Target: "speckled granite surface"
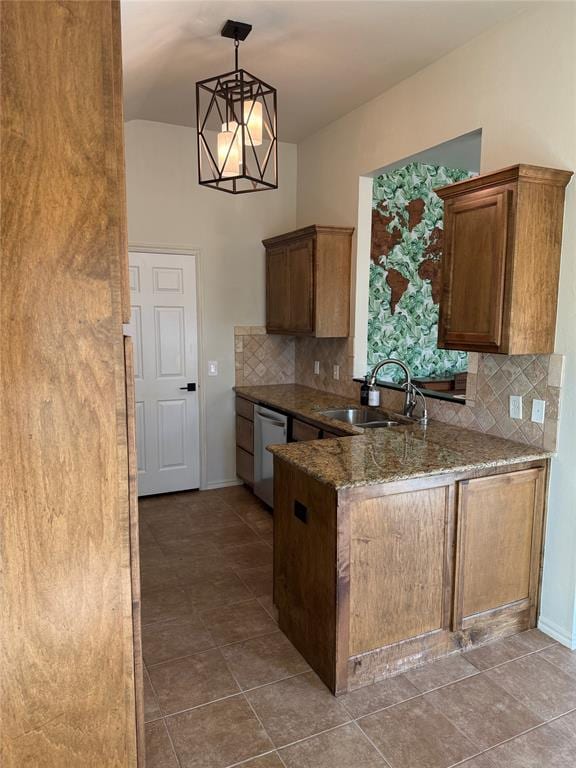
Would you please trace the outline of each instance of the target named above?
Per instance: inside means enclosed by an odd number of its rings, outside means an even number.
[[[358,402],[338,395],[295,384],[280,385],[242,386],[234,388],[237,394],[258,403],[278,408],[295,416],[311,420],[330,429],[338,429],[348,432],[352,435],[364,433],[363,429],[329,419],[319,415],[318,411],[337,408],[358,407]]]
[[[415,425],[363,430],[316,415],[318,410],[358,405],[344,398],[297,385],[274,385],[258,387],[238,387],[237,394],[323,424],[332,429],[336,428],[349,431],[351,436],[270,447],[271,452],[317,479],[338,489],[376,484],[432,475],[504,466],[551,457],[551,453],[538,448],[431,420],[425,428]]]

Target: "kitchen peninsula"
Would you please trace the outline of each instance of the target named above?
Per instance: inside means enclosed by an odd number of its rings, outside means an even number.
[[[237,397],[285,409],[288,414],[350,436],[270,446],[274,461],[274,595],[281,628],[335,695],[365,685],[423,662],[534,627],[537,621],[545,498],[549,454],[540,449],[430,420],[426,427],[413,424],[364,431],[324,417],[319,411],[351,403],[342,398],[295,385],[280,387],[237,388]]]

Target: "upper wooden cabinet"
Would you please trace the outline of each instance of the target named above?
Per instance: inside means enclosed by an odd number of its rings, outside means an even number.
[[[268,333],[308,335],[319,337],[348,337],[350,328],[350,299],[351,243],[353,228],[323,227],[315,225],[262,241],[266,250],[266,324]]]
[[[476,177],[434,191],[444,200],[444,243],[438,343],[439,348],[512,354],[544,354],[554,352],[554,343],[565,187],[572,176],[572,172],[527,165],[516,165],[497,172]]]

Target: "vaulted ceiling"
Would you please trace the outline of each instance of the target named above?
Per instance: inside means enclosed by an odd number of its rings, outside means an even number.
[[[125,104],[125,120],[141,119],[195,126],[195,81],[233,69],[233,42],[220,37],[220,29],[227,18],[251,23],[254,29],[240,49],[240,65],[278,88],[279,139],[296,142],[357,107],[490,28],[525,10],[534,3],[511,0],[462,0],[458,2],[406,0],[280,0],[276,1],[122,0],[122,12]]]

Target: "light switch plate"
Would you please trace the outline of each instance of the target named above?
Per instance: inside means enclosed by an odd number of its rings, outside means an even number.
[[[208,376],[218,376],[218,361],[213,360],[209,360],[208,363]]]
[[[314,362],[314,373],[315,375],[319,375],[320,373],[320,361],[316,360]]]
[[[335,380],[339,380],[340,369],[339,365],[334,365],[333,368],[333,379]]]
[[[532,411],[531,418],[532,422],[536,423],[543,424],[545,419],[545,411],[546,401],[538,399],[534,399],[532,402]]]
[[[522,396],[518,395],[511,395],[509,402],[509,414],[511,418],[516,419],[522,419]]]

